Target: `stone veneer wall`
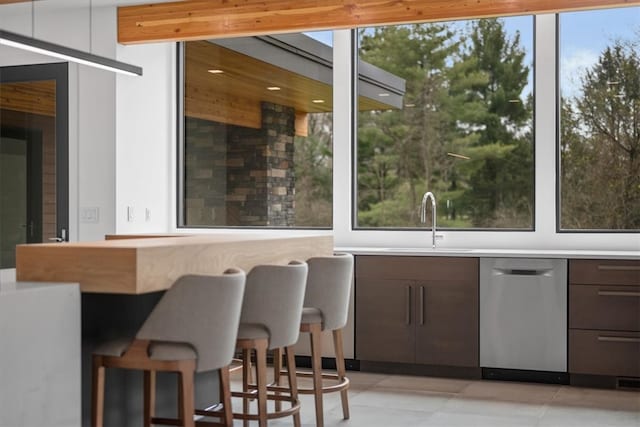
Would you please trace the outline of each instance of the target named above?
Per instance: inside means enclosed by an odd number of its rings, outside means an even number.
[[[224,124],[209,121],[190,117],[185,117],[186,142],[185,147],[185,217],[186,225],[192,226],[207,225],[226,225],[226,194],[227,190],[226,169],[226,145],[228,126]]]
[[[294,150],[295,112],[293,108],[262,102],[262,130],[221,124],[193,118],[186,118],[187,140],[185,155],[188,166],[186,181],[186,215],[187,225],[270,226],[292,226],[295,219],[295,179],[293,158]]]

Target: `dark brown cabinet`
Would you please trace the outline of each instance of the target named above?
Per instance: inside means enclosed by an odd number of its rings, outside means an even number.
[[[621,377],[640,377],[640,260],[570,260],[569,265],[569,373],[574,374],[601,375]]]
[[[367,361],[382,362],[393,362],[432,365],[472,367],[478,367],[478,258],[386,256],[356,256],[356,358]]]

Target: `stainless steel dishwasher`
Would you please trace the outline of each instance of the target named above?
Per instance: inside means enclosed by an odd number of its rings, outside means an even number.
[[[563,259],[487,258],[481,258],[480,263],[480,367],[485,368],[498,368],[507,370],[534,371],[567,373],[567,261]],[[483,376],[499,378],[495,373],[485,376],[483,368]],[[523,379],[531,380],[531,372],[528,377]]]

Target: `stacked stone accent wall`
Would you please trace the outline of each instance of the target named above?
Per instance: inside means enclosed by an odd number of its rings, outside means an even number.
[[[226,225],[226,207],[225,203],[227,190],[226,167],[226,154],[227,125],[190,117],[185,117],[186,142],[185,147],[185,215],[186,225],[194,226],[207,225]]]
[[[187,142],[185,149],[185,156],[189,171],[186,177],[186,215],[187,225],[270,226],[292,226],[295,219],[295,200],[294,146],[295,112],[293,108],[262,102],[262,129],[254,129],[216,123],[198,119],[186,118]]]
[[[295,182],[294,159],[295,113],[294,108],[268,103],[262,103],[262,124],[265,135],[267,150],[267,206],[269,223],[266,225],[275,226],[289,226],[294,225],[295,217]]]

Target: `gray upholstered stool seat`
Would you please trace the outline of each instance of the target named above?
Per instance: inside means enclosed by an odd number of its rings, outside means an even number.
[[[349,419],[348,394],[349,381],[346,376],[342,340],[342,328],[346,325],[353,272],[353,256],[349,254],[338,254],[328,257],[315,257],[307,260],[309,270],[302,318],[300,324],[300,332],[306,332],[310,333],[312,360],[312,372],[297,372],[298,376],[313,377],[313,388],[298,388],[299,393],[306,394],[314,394],[317,427],[323,427],[323,393],[340,392],[344,419]],[[321,331],[332,331],[336,361],[337,374],[322,373]],[[290,367],[283,371],[280,357],[275,357],[274,362],[274,369],[277,384],[281,375],[290,371]],[[332,385],[323,385],[323,378],[335,381]]]
[[[193,346],[185,343],[157,342],[150,342],[147,351],[149,359],[154,360],[193,360],[197,359],[197,352]],[[122,357],[134,341],[130,339],[117,339],[112,341],[101,344],[93,351],[94,355],[118,357]]]
[[[238,331],[237,339],[268,339],[270,335],[268,329],[264,325],[256,324],[240,324]]]
[[[300,427],[299,405],[295,372],[289,375],[289,388],[267,385],[266,370],[267,350],[286,348],[287,359],[291,366],[295,366],[293,346],[297,341],[299,333],[299,324],[302,314],[303,303],[308,268],[305,262],[293,261],[288,265],[263,265],[254,267],[247,276],[246,290],[236,345],[242,352],[243,387],[241,392],[232,392],[232,396],[243,398],[243,413],[233,413],[234,418],[242,419],[244,426],[248,425],[249,420],[257,420],[260,427],[266,427],[268,419],[293,416],[295,426]],[[290,407],[284,410],[280,407],[276,412],[267,412],[267,399],[290,402]],[[256,356],[256,383],[250,385],[251,355],[255,351]],[[249,413],[249,402],[252,398],[257,400],[257,413]]]
[[[152,424],[167,424],[194,427],[194,414],[219,418],[220,422],[208,422],[209,426],[224,426],[229,427],[233,425],[229,372],[229,366],[233,356],[245,285],[245,274],[239,270],[228,270],[223,276],[183,276],[166,292],[146,320],[134,339],[120,339],[98,346],[93,355],[92,422],[93,427],[103,427],[105,368],[135,369],[144,371],[144,426],[148,427]],[[162,419],[154,417],[155,395],[155,371],[177,372],[179,376],[178,419]],[[220,394],[223,406],[222,410],[195,410],[194,405],[194,372],[218,370],[220,375]]]
[[[321,310],[317,308],[311,307],[304,307],[302,312],[302,316],[301,323],[323,323],[323,316]]]

